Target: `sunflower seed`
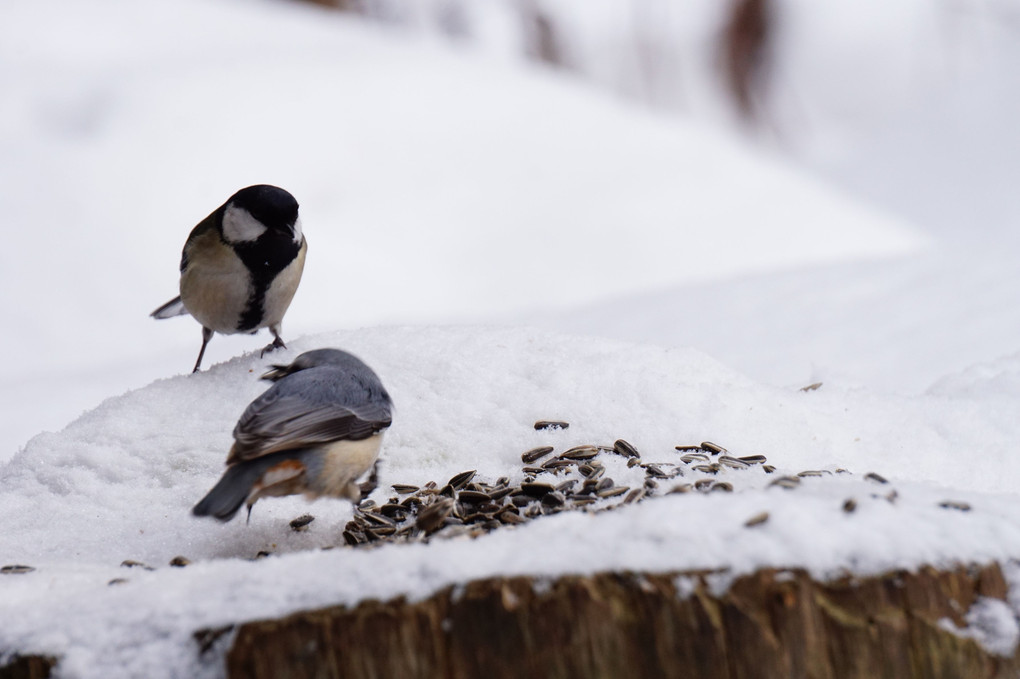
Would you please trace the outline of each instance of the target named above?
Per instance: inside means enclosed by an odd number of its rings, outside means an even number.
[[[401,495],[404,495],[416,492],[418,491],[420,487],[415,485],[403,484],[393,484],[391,487],[395,492]]]
[[[537,421],[534,425],[534,430],[550,430],[565,429],[569,428],[569,423],[562,421]]]
[[[832,473],[825,470],[807,470],[800,472],[796,475],[801,478],[810,477],[820,477],[826,474],[830,474]]]
[[[129,581],[125,578],[115,578],[110,580],[107,584],[110,586],[123,584]]]
[[[694,489],[701,491],[705,491],[711,488],[711,487],[714,482],[712,479],[700,479],[694,483]]]
[[[554,491],[554,487],[551,484],[531,482],[533,483],[522,483],[520,489],[526,495],[533,497],[541,497],[546,494]]]
[[[408,507],[402,503],[400,504],[388,503],[381,506],[378,511],[381,514],[397,521],[403,520],[408,515]]]
[[[648,464],[644,466],[646,476],[653,478],[659,478],[666,479],[671,477],[663,471],[660,467],[654,464]]]
[[[455,489],[459,489],[463,487],[472,480],[476,473],[476,470],[470,470],[454,475],[447,483]]]
[[[555,486],[556,491],[567,493],[571,492],[573,488],[576,484],[576,480],[569,479]]]
[[[709,456],[702,453],[689,453],[681,456],[681,461],[687,464],[694,462],[709,462]]]
[[[128,559],[119,564],[123,567],[133,568],[138,567],[143,569],[151,571],[156,569],[141,562]]]
[[[598,456],[599,450],[596,446],[590,445],[581,445],[571,448],[559,455],[560,459],[575,460],[588,460]]]
[[[700,448],[708,451],[714,455],[728,452],[726,449],[719,445],[711,442],[705,441],[700,444]]]
[[[766,464],[762,466],[763,471],[767,474],[772,474],[775,470],[776,468],[774,466]]]
[[[727,455],[722,455],[716,460],[720,464],[735,469],[746,469],[750,467],[750,463],[740,459]]]
[[[710,487],[710,491],[733,492],[733,487],[730,483],[726,482],[716,482]]]
[[[769,520],[769,514],[766,510],[760,513],[755,515],[750,518],[744,523],[745,527],[752,527],[757,526],[763,524]]]
[[[511,493],[515,489],[508,487],[498,487],[488,493],[489,496],[492,500],[497,501],[502,499]]]
[[[620,455],[632,458],[640,458],[640,454],[634,446],[624,439],[619,439],[614,442],[613,451]]]
[[[627,467],[630,468],[641,464],[640,458],[633,457],[628,459],[627,463]]]
[[[777,486],[788,489],[792,489],[798,487],[800,484],[800,478],[791,476],[782,476],[772,481],[769,485],[772,486]]]
[[[492,499],[486,493],[468,490],[461,490],[458,495],[458,500],[462,502],[471,503],[475,504],[488,502]]]
[[[527,522],[527,519],[514,512],[503,512],[498,515],[498,520],[507,525],[519,525]]]
[[[170,566],[177,567],[184,567],[190,564],[192,562],[184,556],[175,556],[169,563]]]
[[[0,574],[24,574],[32,572],[36,569],[30,566],[19,564],[11,564],[0,567]]]
[[[869,472],[863,477],[867,480],[876,482],[880,484],[885,484],[889,482],[882,476],[878,474],[873,472]]]
[[[971,507],[968,503],[956,501],[947,500],[939,503],[939,507],[947,509],[953,509],[965,512],[970,511]]]
[[[597,495],[601,498],[611,498],[628,492],[630,488],[626,486],[616,486],[614,487],[609,487],[597,492]]]
[[[525,474],[532,475],[536,475],[541,474],[546,472],[547,470],[541,467],[526,466],[521,469]]]
[[[623,502],[628,504],[639,501],[644,497],[646,493],[645,489],[641,488],[636,488],[629,491],[623,501]]]
[[[691,485],[693,484],[686,483],[682,484],[679,484],[673,487],[669,492],[669,494],[680,493],[686,493],[691,491],[695,487]]]
[[[298,517],[291,521],[289,524],[292,530],[299,531],[307,530],[308,525],[315,520],[314,516],[309,514],[305,514]]]
[[[676,451],[684,452],[688,452],[699,451],[703,448],[699,445],[679,445],[675,446]]]
[[[365,512],[360,516],[368,523],[366,524],[374,527],[379,526],[395,526],[396,522],[394,519],[379,512]]]
[[[763,455],[758,454],[758,455],[741,456],[738,459],[747,463],[751,465],[765,462],[767,458]]]
[[[420,512],[416,518],[415,525],[427,534],[432,533],[439,529],[450,516],[454,508],[454,502],[447,498],[442,498]]]
[[[566,459],[558,458],[546,462],[542,466],[543,471],[551,471],[555,472],[565,468],[575,466],[577,462],[571,459]]]
[[[847,513],[851,513],[855,511],[857,507],[857,501],[853,498],[849,498],[843,503],[842,507],[843,511]]]
[[[541,501],[544,506],[551,507],[562,507],[565,503],[565,497],[560,491],[553,491],[544,495]]]
[[[342,534],[346,544],[353,546],[361,544],[365,541],[363,534],[354,532],[346,529]]]
[[[596,493],[598,493],[609,488],[613,487],[614,483],[613,479],[609,477],[605,477],[598,481],[594,489]]]
[[[520,456],[523,463],[530,464],[547,455],[554,450],[552,446],[541,446],[527,451]]]
[[[705,473],[716,474],[720,470],[720,466],[714,462],[713,464],[703,465],[697,465],[693,467],[694,470]]]

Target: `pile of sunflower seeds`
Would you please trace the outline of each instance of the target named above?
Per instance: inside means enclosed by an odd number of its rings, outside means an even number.
[[[665,462],[646,462],[632,444],[620,438],[611,445],[579,445],[554,455],[554,447],[546,446],[526,451],[521,455],[523,480],[512,485],[509,477],[487,480],[477,477],[475,469],[459,473],[443,484],[430,482],[422,486],[399,484],[392,485],[395,495],[382,505],[367,499],[356,507],[353,519],[347,523],[343,535],[346,545],[358,546],[397,541],[426,541],[434,537],[478,536],[502,527],[522,524],[539,517],[567,511],[600,512],[668,493],[733,491],[733,484],[715,479],[720,473],[746,470],[760,464],[765,474],[774,472],[764,455],[731,456],[726,449],[711,442],[676,447],[675,458]],[[620,485],[607,475],[607,456],[615,457],[614,464],[625,458],[627,468],[639,467],[645,472],[640,484]],[[687,476],[699,477],[688,482]]]

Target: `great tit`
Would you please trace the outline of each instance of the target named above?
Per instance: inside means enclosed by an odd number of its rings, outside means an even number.
[[[202,344],[193,372],[199,371],[206,346],[215,332],[223,334],[253,333],[267,326],[275,339],[262,352],[285,346],[280,334],[281,323],[301,280],[307,248],[298,213],[298,203],[289,192],[271,185],[255,185],[240,190],[196,226],[191,232],[184,246],[180,266],[180,295],[152,312],[151,316],[159,320],[189,313],[202,325]]]
[[[356,480],[372,467],[378,456],[384,432],[391,424],[392,400],[375,372],[357,357],[338,349],[320,349],[300,354],[289,366],[276,365],[261,378],[276,382],[246,408],[233,431],[234,443],[226,459],[227,469],[219,481],[192,510],[195,516],[212,516],[222,521],[231,520],[243,503],[247,505],[249,518],[254,502],[263,497],[303,494],[310,499],[327,496],[359,501],[361,493]]]

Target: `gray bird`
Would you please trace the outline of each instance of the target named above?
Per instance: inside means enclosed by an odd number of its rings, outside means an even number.
[[[282,320],[300,283],[307,249],[298,214],[298,203],[289,192],[271,185],[255,185],[240,190],[193,229],[184,246],[180,266],[180,295],[152,312],[151,316],[159,320],[189,313],[202,325],[202,344],[193,372],[199,371],[206,347],[215,332],[223,334],[252,333],[267,327],[275,339],[262,352],[285,346],[280,334]]]
[[[254,502],[263,497],[303,494],[310,499],[329,496],[358,501],[361,492],[356,480],[372,467],[378,456],[384,431],[391,425],[392,401],[377,375],[357,357],[338,349],[321,349],[303,353],[287,366],[275,366],[262,377],[276,383],[250,404],[242,414],[233,432],[235,441],[227,457],[227,469],[217,484],[192,510],[195,516],[212,516],[223,521],[231,519],[243,504],[247,504],[249,516]]]

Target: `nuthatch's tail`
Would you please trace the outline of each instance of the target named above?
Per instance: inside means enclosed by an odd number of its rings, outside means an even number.
[[[300,461],[308,451],[300,450],[281,452],[234,464],[229,467],[218,482],[191,511],[196,516],[211,516],[223,521],[228,521],[233,517],[244,503],[248,500],[249,509],[257,498],[252,496],[253,492],[262,488],[267,474],[274,467],[285,461]],[[300,472],[291,465],[286,465],[292,469],[288,476]],[[305,470],[302,462],[296,466],[300,471]]]

